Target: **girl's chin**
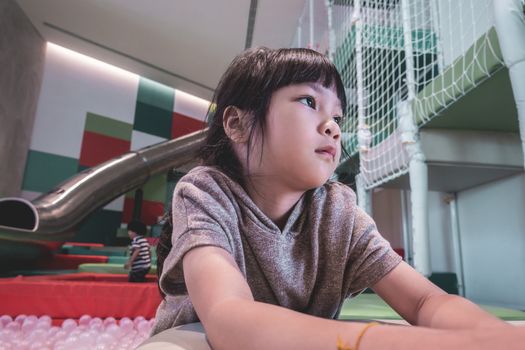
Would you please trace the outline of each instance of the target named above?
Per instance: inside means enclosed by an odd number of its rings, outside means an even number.
[[[330,176],[321,176],[314,178],[308,180],[311,180],[307,182],[307,190],[309,190],[317,188],[322,186],[331,178],[331,174]]]

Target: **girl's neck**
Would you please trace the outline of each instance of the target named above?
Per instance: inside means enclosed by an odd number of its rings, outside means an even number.
[[[252,177],[245,182],[245,188],[248,194],[259,209],[281,229],[283,229],[294,206],[299,200],[304,193],[304,191],[293,191],[289,189],[285,189],[278,184],[270,181],[266,178],[262,179],[256,177]]]

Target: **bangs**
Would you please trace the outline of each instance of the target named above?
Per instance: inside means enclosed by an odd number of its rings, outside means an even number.
[[[340,101],[343,112],[346,110],[346,96],[344,87],[337,69],[327,57],[315,51],[307,49],[280,49],[275,51],[268,63],[268,82],[273,82],[273,86],[269,86],[270,90],[274,91],[278,89],[289,85],[307,83],[319,83],[326,88],[335,88],[336,93]]]

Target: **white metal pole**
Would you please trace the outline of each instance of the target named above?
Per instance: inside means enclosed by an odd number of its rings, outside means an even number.
[[[302,47],[302,15],[299,21],[299,25],[298,27],[297,36],[298,40],[297,47]]]
[[[413,55],[412,40],[412,32],[410,20],[410,10],[408,0],[401,0],[401,4],[404,38],[404,46],[406,66],[406,82],[408,93],[407,100],[399,102],[399,115],[400,119],[399,126],[402,132],[401,138],[404,146],[409,156],[409,175],[411,192],[412,226],[414,268],[426,276],[430,276],[431,272],[430,249],[428,233],[428,171],[424,155],[421,148],[418,131],[414,121],[412,110],[412,102],[415,97],[415,85]]]
[[[440,73],[443,71],[444,63],[443,51],[441,37],[441,31],[442,29],[440,23],[440,8],[437,0],[430,0],[431,5],[431,9],[433,21],[434,27],[433,25],[432,31],[435,36],[435,51],[437,57],[438,71]]]
[[[354,12],[352,16],[352,21],[356,28],[355,32],[356,68],[357,99],[358,111],[358,123],[357,134],[360,156],[360,173],[356,178],[356,185],[358,185],[358,196],[361,203],[360,207],[364,209],[367,213],[371,214],[370,195],[369,191],[366,190],[367,182],[365,177],[366,171],[362,165],[362,160],[366,158],[365,152],[368,152],[368,144],[367,140],[370,140],[370,131],[366,123],[364,89],[363,60],[362,26],[361,0],[354,0]]]
[[[358,115],[357,136],[360,155],[360,164],[363,183],[367,183],[365,176],[366,172],[362,167],[362,160],[366,158],[371,137],[370,131],[366,121],[365,96],[363,66],[363,36],[362,32],[363,24],[363,19],[361,11],[361,0],[354,0],[354,12],[352,15],[352,22],[355,27],[355,50],[357,97]]]
[[[314,1],[316,0],[309,0],[309,14],[310,28],[309,26],[310,32],[309,31],[310,48],[313,49],[314,49]]]
[[[358,131],[366,125],[365,117],[364,96],[363,73],[363,66],[362,33],[361,1],[362,0],[355,0],[354,2],[355,6],[354,10],[353,19],[356,30],[355,32],[356,38],[355,42],[356,58],[356,71],[357,93],[358,115]]]
[[[410,211],[408,206],[409,202],[407,199],[407,190],[401,190],[401,194],[400,198],[401,202],[402,224],[403,236],[403,244],[405,253],[404,255],[405,261],[409,264],[413,266],[412,241],[412,237],[410,223],[409,215]]]
[[[366,189],[362,176],[362,174],[358,174],[355,179],[356,179],[357,201],[358,206],[371,216],[372,214],[371,192],[366,190]]]
[[[408,0],[401,0],[402,17],[404,38],[404,46],[406,66],[406,83],[408,91],[408,96],[407,100],[412,101],[415,97],[415,84],[414,69],[413,56],[412,37],[412,33],[410,19],[410,10]]]
[[[465,296],[464,275],[463,262],[461,244],[460,234],[458,213],[457,202],[457,194],[453,193],[449,201],[451,220],[451,224],[452,240],[454,255],[454,262],[455,270],[458,282],[458,291],[460,296]]]
[[[325,3],[327,11],[328,31],[329,38],[328,43],[328,54],[329,60],[333,62],[335,53],[335,33],[333,27],[333,0],[326,0]]]
[[[525,2],[522,0],[494,0],[493,4],[495,19],[495,25],[502,53],[505,63],[508,68],[514,97],[518,114],[520,134],[522,142],[522,147],[525,154],[525,17],[524,10]]]

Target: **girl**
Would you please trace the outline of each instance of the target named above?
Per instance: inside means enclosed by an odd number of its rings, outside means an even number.
[[[464,349],[522,349],[525,341],[525,328],[511,326],[488,314],[467,300],[444,292],[403,262],[377,231],[373,220],[357,207],[355,195],[349,187],[330,180],[341,155],[341,132],[339,125],[346,107],[345,90],[337,70],[325,56],[307,49],[278,49],[257,48],[245,52],[235,58],[219,83],[214,100],[213,114],[206,142],[201,153],[204,165],[194,169],[180,180],[173,194],[173,234],[162,238],[158,256],[161,269],[159,287],[165,296],[158,310],[153,334],[171,327],[201,320],[213,349]],[[356,295],[369,286],[410,323],[421,327],[410,327],[335,321],[345,298]]]

